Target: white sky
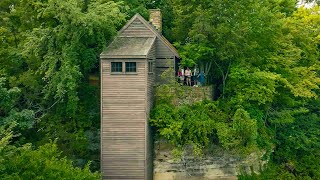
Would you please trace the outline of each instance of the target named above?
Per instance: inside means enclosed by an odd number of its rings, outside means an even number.
[[[297,7],[298,5],[298,7],[305,6],[306,8],[310,8],[314,6],[316,4],[315,1],[314,1],[310,3],[305,3],[305,0],[299,0]]]

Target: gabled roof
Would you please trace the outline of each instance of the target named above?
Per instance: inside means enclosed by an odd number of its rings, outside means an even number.
[[[117,36],[113,42],[108,46],[107,51],[102,53],[100,57],[113,56],[123,56],[138,55],[139,52],[140,54],[139,55],[143,56],[148,48],[148,51],[151,47],[156,37],[177,57],[180,58],[180,57],[177,51],[173,45],[152,26],[154,25],[149,24],[141,15],[137,13],[136,15],[132,17],[126,25],[119,31]],[[120,37],[120,36],[131,24],[131,23],[135,21],[136,19],[140,20],[154,35],[151,37]],[[144,43],[145,47],[141,46],[143,41],[148,42],[146,41],[151,42],[152,40],[152,44],[149,43],[145,44]],[[134,40],[137,40],[137,45],[135,45]],[[120,42],[123,47],[120,47]],[[139,48],[141,48],[141,52],[140,50]],[[139,51],[134,51],[137,50]]]
[[[101,57],[111,57],[109,58],[116,57],[124,57],[143,58],[147,57],[148,54],[156,38],[155,36],[153,37],[117,37],[109,46],[107,51],[101,54]]]

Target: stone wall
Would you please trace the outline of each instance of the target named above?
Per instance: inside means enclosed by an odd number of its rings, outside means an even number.
[[[181,86],[183,92],[179,98],[180,99],[175,99],[173,103],[178,106],[184,104],[192,104],[196,102],[201,101],[205,99],[212,100],[213,95],[212,92],[212,86],[203,86],[199,87]]]
[[[171,152],[172,151],[172,147],[163,141],[156,141],[154,146],[155,152],[154,157],[154,180],[199,180],[222,179],[229,179],[231,180],[236,179],[241,170],[249,173],[253,172],[258,173],[260,169],[266,162],[260,160],[263,154],[262,152],[251,153],[248,157],[244,158],[234,155],[228,152],[217,146],[213,146],[207,151],[203,157],[196,157],[187,152],[182,158],[176,161]]]

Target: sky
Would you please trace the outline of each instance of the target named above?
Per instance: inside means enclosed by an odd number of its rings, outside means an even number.
[[[299,0],[297,7],[298,5],[298,7],[305,6],[306,8],[310,8],[315,5],[315,1],[314,1],[310,3],[305,3],[305,0]]]

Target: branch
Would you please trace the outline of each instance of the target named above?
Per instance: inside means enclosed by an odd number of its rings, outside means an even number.
[[[226,80],[228,76],[231,65],[231,61],[230,59],[227,71],[225,75],[225,79],[223,80]]]
[[[61,98],[60,98],[55,102],[51,105],[51,106],[46,109],[41,109],[41,108],[34,113],[36,114],[42,112],[47,111],[51,109],[53,107],[60,101],[61,101]]]

